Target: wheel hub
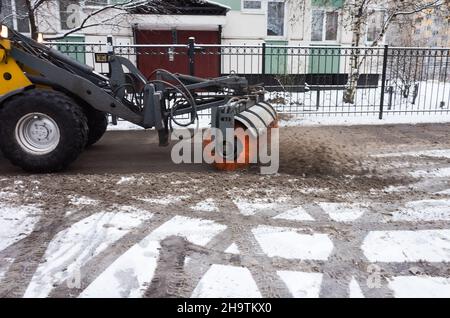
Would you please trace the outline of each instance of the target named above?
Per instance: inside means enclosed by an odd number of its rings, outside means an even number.
[[[58,126],[54,120],[50,116],[39,113],[32,113],[26,115],[19,120],[16,126],[16,139],[20,146],[28,153],[39,155],[44,155],[50,153],[58,146],[60,139],[60,131]]]

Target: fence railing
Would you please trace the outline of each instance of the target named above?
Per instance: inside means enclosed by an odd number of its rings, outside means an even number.
[[[238,74],[246,77],[251,84],[263,84],[267,91],[267,97],[280,113],[308,116],[386,116],[401,115],[441,116],[450,114],[450,48],[411,48],[377,47],[311,46],[307,47],[289,46],[251,45],[239,46],[232,45],[196,44],[192,38],[186,45],[143,45],[117,44],[113,46],[115,54],[129,58],[147,77],[157,68],[165,68],[173,72],[184,73],[204,77],[214,77],[231,74]],[[108,43],[92,43],[63,42],[47,44],[95,68],[99,73],[109,73],[108,65],[95,63],[95,53],[107,51]]]

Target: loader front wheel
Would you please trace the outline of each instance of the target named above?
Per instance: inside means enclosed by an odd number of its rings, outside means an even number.
[[[16,96],[4,103],[0,110],[0,147],[5,157],[15,165],[29,172],[36,173],[47,173],[60,171],[76,160],[87,144],[88,132],[87,119],[81,107],[70,98],[62,93],[53,91],[39,90],[31,90]]]

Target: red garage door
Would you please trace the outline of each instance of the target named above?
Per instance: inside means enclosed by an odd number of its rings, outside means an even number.
[[[175,73],[189,74],[189,66],[187,53],[187,49],[176,49],[176,54],[170,55],[167,48],[140,48],[137,62],[140,70],[148,77],[155,69],[162,68]],[[219,31],[191,31],[179,30],[175,31],[169,30],[138,30],[136,33],[136,44],[187,44],[190,37],[195,37],[196,43],[203,44],[220,44],[220,35]],[[199,52],[196,56],[195,76],[204,77],[218,77],[220,72],[220,56],[217,54],[202,54]],[[208,49],[208,52],[217,52],[218,50]]]

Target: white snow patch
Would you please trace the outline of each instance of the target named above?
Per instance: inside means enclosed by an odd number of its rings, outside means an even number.
[[[0,203],[0,251],[28,236],[33,230],[39,219],[39,215],[41,211],[39,208],[32,206],[16,206]]]
[[[0,191],[0,199],[9,199],[13,198],[17,196],[17,193],[4,191]]]
[[[448,190],[444,190],[436,193],[434,194],[446,195],[450,195],[450,189],[446,189]]]
[[[2,258],[2,262],[0,265],[0,281],[3,280],[4,277],[11,265],[14,261],[14,259],[10,258],[4,258],[3,260]]]
[[[450,298],[450,278],[423,276],[402,276],[398,277],[394,277],[389,280],[389,288],[394,291],[394,296],[398,298]]]
[[[299,115],[287,120],[281,120],[279,124],[282,127],[291,127],[300,126],[304,127],[325,126],[343,126],[366,125],[380,125],[403,124],[437,123],[446,123],[450,122],[448,116],[418,113],[417,115],[409,114],[406,116],[399,116],[395,114],[390,116],[386,116],[380,121],[377,116],[362,116],[357,113],[354,115],[350,114],[347,117],[345,113],[341,116],[314,116],[314,114],[308,115]]]
[[[272,105],[282,113],[290,114],[291,108],[290,103],[298,104],[297,111],[305,114],[294,116],[288,121],[281,121],[280,126],[337,125],[357,125],[370,124],[379,125],[384,124],[405,123],[409,124],[429,122],[434,123],[450,121],[448,110],[438,108],[441,102],[447,103],[450,98],[450,83],[429,80],[420,82],[418,96],[413,105],[412,98],[405,99],[399,90],[393,93],[392,100],[392,110],[385,109],[383,119],[379,120],[377,115],[378,109],[374,104],[380,99],[381,93],[380,84],[378,88],[358,90],[355,99],[355,104],[342,104],[344,91],[326,90],[320,92],[320,106],[316,102],[318,92],[312,91],[299,93],[289,92],[271,92],[267,94],[267,101],[281,96],[287,102]],[[339,114],[324,114],[325,109],[333,109]],[[431,112],[430,106],[442,111]],[[372,112],[374,116],[367,116],[366,112]],[[407,110],[408,112],[399,113],[397,112]]]
[[[440,168],[428,170],[419,170],[411,172],[410,173],[411,176],[417,178],[435,177],[436,178],[446,178],[450,177],[450,167],[446,167],[444,168]]]
[[[323,275],[319,273],[310,273],[290,271],[278,271],[277,273],[287,286],[289,290],[294,298],[319,298],[320,291],[322,280]]]
[[[305,189],[302,189],[298,190],[300,193],[305,194],[319,194],[324,193],[330,190],[328,189],[330,188],[309,188]]]
[[[61,284],[67,279],[75,281],[81,278],[80,270],[88,261],[108,248],[109,246],[122,237],[132,229],[139,226],[143,222],[151,218],[153,215],[145,210],[138,213],[128,213],[124,212],[114,213],[110,212],[104,213],[97,213],[74,224],[70,227],[58,233],[49,244],[44,256],[46,261],[40,264],[31,281],[25,293],[24,297],[37,298],[47,297],[50,293],[55,285]]]
[[[354,203],[356,204],[344,203],[326,203],[322,202],[317,204],[335,221],[340,222],[350,222],[355,221],[363,216],[368,210],[366,204]]]
[[[450,221],[450,200],[423,200],[421,201],[416,201],[408,202],[405,207],[393,213],[393,220],[396,221]]]
[[[225,251],[225,253],[227,253],[239,255],[240,253],[239,249],[236,243],[232,243]]]
[[[116,183],[117,185],[128,184],[132,183],[137,179],[134,177],[121,177],[121,179]]]
[[[292,221],[314,221],[314,218],[307,213],[304,208],[300,206],[289,210],[274,217],[274,219],[282,219]]]
[[[243,215],[247,216],[251,216],[256,214],[260,212],[274,210],[280,208],[282,204],[286,202],[289,199],[286,197],[278,197],[275,201],[271,201],[266,198],[260,198],[251,200],[244,198],[237,198],[233,200],[233,201]]]
[[[194,298],[261,298],[262,296],[250,272],[247,268],[233,266],[213,264],[207,272],[202,278],[194,290],[191,297]]]
[[[264,252],[270,257],[280,257],[290,259],[327,260],[333,249],[333,243],[326,234],[299,234],[294,230],[287,228],[264,226],[260,226],[252,230],[252,232]]]
[[[355,278],[353,276],[352,278],[349,285],[349,297],[352,298],[365,298],[365,297],[361,289],[359,284]]]
[[[450,230],[423,230],[421,231],[380,231],[370,232],[366,237],[363,243],[362,248],[366,257],[372,262],[417,262],[421,261],[436,262],[450,262]]]
[[[400,157],[408,156],[413,157],[424,157],[445,158],[450,158],[450,149],[435,149],[433,150],[414,151],[406,152],[388,153],[371,155],[373,157],[379,158]]]
[[[404,186],[394,186],[390,185],[390,186],[384,188],[383,191],[383,192],[388,193],[394,193],[406,191],[408,190],[408,187]]]
[[[176,216],[165,223],[150,234],[140,242],[132,247],[115,261],[80,294],[80,297],[96,297],[119,298],[126,297],[131,298],[142,297],[146,289],[146,285],[152,280],[156,268],[159,255],[160,241],[170,236],[180,236],[185,238],[193,244],[204,246],[219,233],[226,229],[226,226],[209,220],[196,219],[180,216]]]
[[[162,205],[167,205],[177,203],[189,197],[190,196],[180,196],[169,195],[165,196],[161,196],[156,198],[140,198],[138,199],[147,203]]]
[[[196,204],[196,205],[191,207],[191,209],[196,211],[215,212],[219,212],[219,208],[216,206],[215,201],[214,199],[210,198],[209,198],[205,200]]]
[[[120,119],[117,123],[117,125],[109,125],[107,129],[109,131],[119,131],[138,130],[143,130],[143,128],[139,126],[129,122],[121,120]]]
[[[71,205],[78,206],[87,206],[92,205],[94,206],[99,204],[99,201],[85,196],[71,195],[69,197],[68,195],[69,202]]]

